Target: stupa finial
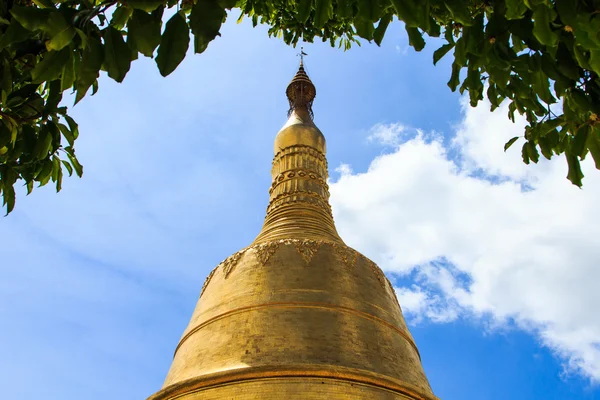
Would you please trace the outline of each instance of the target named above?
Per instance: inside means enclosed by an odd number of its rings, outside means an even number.
[[[312,104],[316,94],[316,88],[306,73],[304,67],[304,56],[308,55],[306,54],[301,47],[301,51],[298,55],[300,56],[300,63],[298,71],[286,89],[286,95],[287,95],[290,107],[288,112],[288,116],[296,110],[302,109],[307,110],[311,118],[313,117]]]
[[[303,47],[301,47],[301,49],[300,53],[298,53],[299,58],[300,56],[300,67],[303,68],[304,63],[303,65],[304,56],[308,55],[308,54],[304,52]]]

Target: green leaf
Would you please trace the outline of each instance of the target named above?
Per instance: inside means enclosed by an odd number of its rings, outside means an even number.
[[[419,25],[420,13],[418,9],[423,6],[417,2],[419,0],[391,0],[392,4],[396,10],[397,15],[400,20],[405,22],[406,26],[413,27],[418,27]]]
[[[131,58],[131,50],[127,44],[126,44],[120,31],[111,26],[109,26],[104,32],[104,39],[105,43],[104,52],[104,63],[109,77],[118,82],[122,82],[130,68]]]
[[[53,182],[56,182],[58,178],[58,171],[61,170],[60,161],[60,160],[57,156],[53,156],[52,159],[52,170],[51,174]]]
[[[524,144],[526,145],[528,150],[527,150],[530,160],[537,164],[539,160],[539,153],[535,144],[535,143],[529,141]]]
[[[220,28],[226,16],[224,8],[215,0],[199,0],[192,9],[190,16],[190,27],[195,39],[194,38],[195,53],[201,53],[206,49],[208,45],[219,33]]]
[[[63,91],[68,89],[72,87],[75,81],[75,67],[74,58],[70,55],[73,55],[69,49],[69,58],[64,64],[61,75],[61,90]]]
[[[354,6],[353,8],[354,1],[352,0],[337,0],[336,8],[335,10],[335,14],[340,18],[350,18],[354,17]]]
[[[57,11],[51,13],[47,21],[41,25],[41,29],[48,33],[51,39],[46,42],[46,46],[48,50],[61,50],[71,42],[76,33],[75,28],[65,21],[65,17],[62,12]]]
[[[296,4],[296,8],[297,12],[296,19],[301,23],[306,23],[308,20],[313,4],[313,0],[299,0]]]
[[[418,30],[420,29],[412,27],[406,26],[405,27],[407,34],[408,32],[409,39],[409,43],[416,51],[420,51],[424,48],[425,44],[425,40],[423,38],[422,33]]]
[[[35,176],[35,180],[41,183],[39,186],[43,186],[48,182],[51,177],[53,168],[53,164],[52,159],[48,158],[43,161],[42,167],[39,171]]]
[[[455,61],[452,65],[452,72],[451,77],[447,85],[449,86],[452,91],[456,91],[456,89],[458,86],[460,82],[460,71],[462,67],[458,64]]]
[[[14,43],[18,43],[25,40],[29,37],[30,33],[28,30],[23,27],[20,23],[13,19],[10,24],[8,28],[0,38],[0,50]]]
[[[589,125],[585,125],[580,128],[576,132],[573,139],[570,143],[570,150],[569,148],[571,154],[582,158],[585,154],[587,148],[586,147],[590,131],[591,130]]]
[[[51,13],[51,10],[25,6],[13,5],[10,11],[15,20],[17,20],[22,26],[31,31],[34,31],[40,28],[48,19]]]
[[[148,57],[152,57],[155,49],[160,44],[161,36],[161,20],[153,15],[139,10],[135,10],[128,24],[128,40],[133,49],[138,51]]]
[[[379,47],[381,44],[384,36],[388,26],[392,19],[392,15],[388,14],[381,18],[377,27],[374,32],[373,37],[375,42]]]
[[[523,1],[524,0],[506,0],[506,18],[509,20],[521,19],[524,15],[527,10],[527,7]]]
[[[45,54],[43,58],[31,72],[32,81],[38,83],[55,80],[59,77],[65,64],[70,58],[70,49],[64,49],[59,51],[51,51]]]
[[[374,26],[372,21],[366,19],[360,18],[356,18],[354,21],[354,27],[355,25],[357,35],[369,41],[373,39],[373,37],[375,30]]]
[[[590,152],[594,160],[596,168],[600,170],[600,128],[594,127],[588,135],[587,140],[586,146]]]
[[[134,9],[138,9],[147,12],[151,12],[158,8],[158,7],[166,2],[163,0],[126,0],[125,3]]]
[[[520,137],[516,136],[512,138],[504,145],[504,151],[506,152],[519,138]]]
[[[357,5],[357,17],[373,22],[378,21],[380,14],[379,0],[358,0]]]
[[[219,0],[219,4],[223,7],[227,9],[231,9],[234,7],[235,7],[238,2],[238,0]]]
[[[7,212],[6,215],[13,211],[15,203],[15,193],[14,188],[11,184],[6,185],[6,183],[3,192],[3,201],[7,208]]]
[[[522,158],[524,163],[528,165],[530,164],[529,148],[528,143],[529,142],[527,142],[523,144],[522,149]]]
[[[454,43],[447,43],[442,46],[433,53],[433,62],[435,66],[439,60],[446,55],[453,47],[454,49]]]
[[[579,1],[577,0],[555,0],[557,10],[561,20],[564,24],[572,26],[576,24],[578,16],[577,13],[577,8]]]
[[[156,59],[157,65],[162,76],[167,76],[174,71],[185,57],[189,44],[189,29],[184,16],[181,12],[178,12],[167,22],[165,30],[162,36]]]
[[[47,111],[54,111],[58,106],[58,105],[62,99],[61,83],[60,80],[53,80],[48,84],[49,89],[49,93],[47,98],[45,107]],[[68,51],[66,48],[62,51]]]
[[[542,99],[545,103],[550,104],[556,103],[556,100],[550,91],[550,82],[546,74],[541,70],[536,71],[538,72],[532,72],[533,83],[533,87],[538,96]]]
[[[546,5],[540,5],[535,8],[533,15],[534,22],[533,33],[536,39],[541,43],[547,46],[556,46],[558,42],[558,35],[552,30],[551,25],[552,21],[556,18],[556,13]]]
[[[69,151],[71,152],[67,152],[67,155],[70,161],[70,162],[74,169],[78,177],[82,177],[83,173],[83,168],[82,166],[77,159],[73,151]]]
[[[73,146],[74,142],[74,138],[72,133],[67,126],[61,123],[59,123],[58,126],[61,132],[65,138],[68,142],[70,146]]]
[[[56,186],[56,191],[59,192],[61,191],[62,187],[62,182],[63,174],[62,169],[60,164],[60,160],[56,159],[58,160],[57,166],[56,179],[55,178]]]
[[[596,74],[600,75],[600,49],[594,49],[590,51],[590,55],[589,64],[592,69]]]
[[[119,30],[123,29],[129,20],[132,15],[133,11],[132,7],[124,6],[120,6],[113,12],[110,24],[114,27]]]
[[[333,5],[332,0],[315,0],[315,4],[314,27],[317,29],[322,29],[325,25],[333,16]]]
[[[80,63],[80,67],[77,73],[76,89],[77,91],[75,102],[76,105],[85,95],[90,86],[95,82],[99,75],[99,71],[102,65],[104,58],[104,50],[100,41],[94,37],[90,37],[86,48],[83,52],[82,62]]]
[[[473,21],[469,8],[466,3],[462,0],[445,0],[444,3],[446,7],[451,14],[453,19],[464,26],[468,26],[472,25]]]
[[[70,177],[71,176],[72,176],[73,171],[73,167],[67,162],[68,161],[62,160],[62,163],[67,170]]]
[[[575,186],[582,187],[582,179],[584,176],[581,170],[579,159],[575,156],[567,152],[565,155],[567,160],[568,166],[568,173],[567,177]]]
[[[27,193],[25,194],[29,195],[32,191],[34,186],[34,182],[35,181],[31,180],[26,183]]]
[[[590,64],[581,46],[575,45],[573,47],[573,52],[578,63],[580,67],[584,69],[591,70],[593,69]]]
[[[78,124],[69,116],[65,114],[63,118],[67,121],[70,131],[72,132],[74,140],[75,139],[77,139],[79,135],[78,126]]]
[[[51,149],[52,141],[52,136],[47,126],[45,124],[40,131],[39,137],[38,137],[33,151],[33,155],[36,159],[41,160],[47,158],[48,153]]]
[[[456,43],[455,46],[454,54],[455,60],[454,62],[462,67],[466,65],[468,59],[467,58],[467,54],[466,41],[463,35]]]

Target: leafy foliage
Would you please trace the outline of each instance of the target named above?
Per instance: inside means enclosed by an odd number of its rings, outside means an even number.
[[[185,57],[193,33],[195,53],[202,53],[217,35],[229,9],[236,7],[256,25],[262,23],[270,26],[269,33],[294,46],[301,40],[311,42],[318,39],[347,50],[362,39],[380,44],[393,17],[404,22],[410,45],[420,52],[425,47],[427,38],[440,37],[445,43],[433,53],[434,65],[452,50],[454,55],[448,85],[452,91],[468,92],[472,107],[487,96],[494,110],[505,100],[509,101],[509,118],[514,120],[516,111],[526,116],[528,122],[523,138],[515,137],[505,144],[505,150],[522,138],[522,161],[537,163],[541,154],[548,159],[564,152],[568,165],[568,179],[579,187],[582,183],[581,161],[589,152],[600,170],[600,0],[211,0],[4,0],[0,5],[0,191],[8,214],[15,207],[15,183],[23,180],[29,195],[37,181],[40,187],[52,180],[60,191],[64,171],[81,176],[84,171],[75,154],[74,144],[79,134],[77,125],[61,102],[64,90],[73,90],[76,104],[92,89],[92,95],[97,90],[100,70],[119,83],[125,78],[132,62],[140,54],[155,58],[160,73],[165,76],[173,72]],[[176,7],[163,28],[164,10]]]

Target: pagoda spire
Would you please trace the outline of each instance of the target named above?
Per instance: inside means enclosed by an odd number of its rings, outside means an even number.
[[[303,57],[306,53],[300,52],[301,59],[299,69],[287,87],[286,94],[290,105],[288,120],[276,136],[272,169],[272,183],[269,191],[270,199],[263,227],[256,239],[255,243],[284,238],[298,238],[318,240],[328,240],[343,243],[336,230],[329,201],[328,172],[325,137],[313,122],[312,104],[316,94],[316,88],[308,76],[304,68]]]

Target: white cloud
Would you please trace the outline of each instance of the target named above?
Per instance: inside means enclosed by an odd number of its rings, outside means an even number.
[[[444,322],[465,316],[485,319],[497,326],[515,325],[530,332],[563,359],[566,371],[580,373],[595,381],[600,381],[600,315],[594,307],[600,303],[600,292],[597,288],[600,277],[600,209],[597,205],[600,198],[600,175],[589,160],[583,163],[585,177],[583,191],[566,180],[567,168],[564,158],[558,157],[550,162],[542,159],[538,165],[526,166],[522,164],[518,142],[505,154],[502,147],[510,137],[522,135],[524,123],[522,119],[513,124],[506,118],[507,106],[490,113],[486,104],[474,109],[463,104],[464,119],[457,130],[451,149],[458,157],[450,157],[439,139],[422,133],[400,144],[401,125],[376,125],[370,135],[383,144],[397,144],[391,153],[378,156],[364,173],[343,173],[337,182],[331,184],[332,204],[338,228],[347,243],[372,257],[387,271],[416,276],[416,285],[397,289],[401,304],[410,321],[417,322],[425,318],[435,322]]]
[[[354,172],[349,164],[339,164],[341,165],[334,170],[339,173],[341,175],[350,175]]]
[[[370,142],[375,142],[385,146],[390,146],[394,147],[400,144],[401,135],[403,137],[406,131],[406,127],[400,124],[397,123],[393,124],[378,124],[371,128],[369,135],[366,139]]]

